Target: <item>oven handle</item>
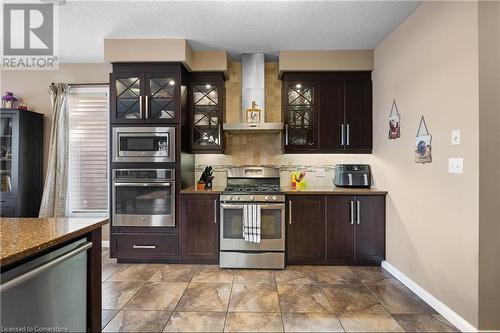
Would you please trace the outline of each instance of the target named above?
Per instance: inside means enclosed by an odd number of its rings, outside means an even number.
[[[151,186],[166,187],[170,187],[172,184],[170,182],[166,183],[152,183],[154,182],[146,183],[133,183],[135,182],[121,183],[116,182],[115,181],[114,186],[139,186],[137,187],[144,186]]]
[[[283,203],[257,203],[258,207],[259,205],[261,209],[279,209],[284,210],[285,208],[285,204]],[[221,204],[220,206],[221,208],[238,209],[243,209],[243,204]],[[254,203],[248,203],[251,204],[256,204]]]

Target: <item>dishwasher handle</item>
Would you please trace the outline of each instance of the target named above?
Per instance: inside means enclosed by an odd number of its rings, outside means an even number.
[[[0,293],[4,292],[18,285],[31,279],[53,267],[63,262],[68,260],[77,255],[91,248],[93,243],[87,242],[66,253],[27,272],[15,278],[0,285]]]

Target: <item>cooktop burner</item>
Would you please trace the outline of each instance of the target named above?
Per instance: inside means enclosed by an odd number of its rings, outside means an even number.
[[[225,188],[225,192],[236,193],[263,193],[267,192],[276,193],[281,191],[280,186],[271,184],[269,185],[256,185],[248,184],[246,185],[231,185]]]

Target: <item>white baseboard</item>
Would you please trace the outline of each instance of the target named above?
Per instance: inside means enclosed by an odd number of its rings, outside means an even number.
[[[101,245],[103,249],[104,248],[109,248],[109,241],[107,241],[103,240]]]
[[[479,332],[476,328],[455,312],[443,303],[420,286],[396,268],[386,261],[382,261],[382,267],[386,270],[418,296],[462,332]]]

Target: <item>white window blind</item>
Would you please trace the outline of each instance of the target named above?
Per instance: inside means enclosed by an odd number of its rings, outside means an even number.
[[[108,173],[107,168],[108,134],[108,87],[81,86],[79,87],[71,87],[67,100],[67,106],[69,114],[69,132],[70,142],[69,153],[70,157],[69,162],[68,211],[69,215],[84,213],[108,213]]]

